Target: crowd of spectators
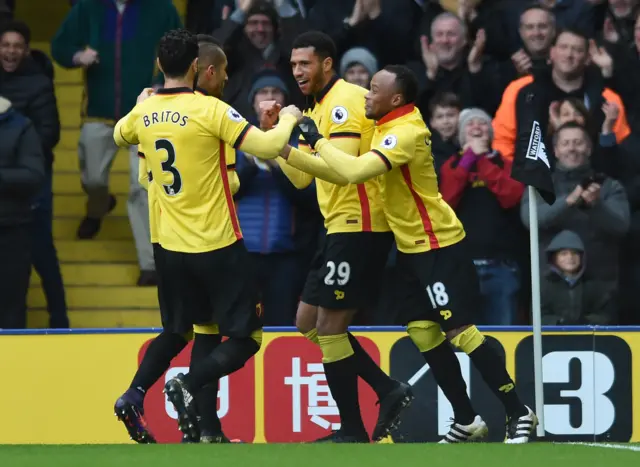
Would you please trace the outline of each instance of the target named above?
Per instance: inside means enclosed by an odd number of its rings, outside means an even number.
[[[640,288],[640,94],[640,0],[217,0],[189,0],[185,26],[196,33],[213,35],[223,44],[228,57],[229,80],[223,99],[257,125],[259,103],[268,100],[308,107],[293,78],[289,63],[291,45],[297,34],[313,28],[329,33],[340,51],[333,67],[342,78],[366,88],[373,73],[389,64],[406,63],[420,79],[420,92],[417,104],[432,133],[434,163],[442,195],[463,221],[473,252],[484,302],[478,305],[478,324],[497,325],[524,324],[530,321],[529,202],[524,186],[510,177],[511,166],[527,100],[534,86],[545,111],[540,117],[552,166],[557,201],[550,206],[538,198],[543,316],[545,324],[640,324],[634,291]],[[110,136],[114,122],[131,110],[142,87],[162,84],[154,65],[155,47],[161,35],[181,24],[171,0],[77,0],[50,44],[53,58],[60,66],[85,68],[86,94],[78,153],[87,203],[86,216],[78,227],[78,238],[89,241],[99,232],[103,218],[114,208],[116,198],[109,194],[109,171],[117,150]],[[257,160],[253,155],[238,153],[236,166],[242,187],[235,197],[246,244],[254,259],[254,276],[260,285],[266,325],[291,325],[308,264],[323,234],[313,185],[298,192],[275,165]],[[21,23],[9,22],[0,36],[0,95],[34,124],[44,152],[44,186],[32,203],[40,226],[33,229],[33,263],[43,280],[53,325],[64,325],[64,292],[51,236],[51,159],[60,131],[52,83],[52,66],[44,53],[29,49],[29,30]],[[130,149],[131,188],[127,206],[140,266],[139,286],[154,285],[156,280],[149,234],[146,194],[137,184],[136,147]],[[394,325],[394,252],[391,252],[379,306],[359,314],[359,324]],[[3,178],[0,154],[0,259],[3,253]]]

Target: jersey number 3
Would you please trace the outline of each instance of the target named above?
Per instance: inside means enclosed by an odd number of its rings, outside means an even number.
[[[155,147],[156,151],[164,150],[167,154],[167,158],[161,165],[163,172],[170,173],[173,177],[173,182],[169,184],[163,184],[166,195],[173,196],[181,192],[182,184],[182,180],[181,175],[177,168],[174,165],[176,161],[176,152],[172,143],[168,140],[164,139],[160,139],[155,142]]]

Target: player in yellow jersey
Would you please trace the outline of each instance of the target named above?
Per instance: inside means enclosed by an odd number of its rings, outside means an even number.
[[[128,390],[118,398],[114,407],[115,414],[124,424],[132,439],[143,444],[156,442],[153,435],[149,430],[144,418],[144,396],[148,390],[168,368],[171,360],[184,348],[193,336],[190,323],[182,324],[182,328],[176,326],[180,316],[164,302],[161,276],[158,288],[158,299],[163,329],[170,331],[184,330],[184,332],[174,332],[162,333],[153,340],[144,356]],[[198,88],[202,93],[220,97],[227,78],[226,73],[226,58],[219,44],[210,36],[198,35],[199,58]],[[229,441],[222,431],[221,423],[217,415],[217,401],[218,381],[214,381],[199,392],[195,398],[200,419],[200,443],[225,443]],[[156,195],[157,185],[148,182],[153,176],[147,167],[144,151],[139,147],[139,182],[148,193],[149,203],[150,235],[156,264],[163,261],[163,249],[158,242],[158,220],[160,213]],[[190,366],[204,358],[220,344],[221,336],[217,333],[211,333],[198,339],[198,344],[193,347],[190,362]],[[226,163],[231,193],[236,194],[239,188],[239,180],[233,166],[233,160]],[[143,91],[138,99],[138,104],[153,94],[153,89],[149,88]]]
[[[256,312],[255,295],[246,273],[248,254],[243,244],[227,175],[227,156],[236,148],[259,154],[264,158],[275,158],[289,139],[292,130],[301,117],[300,111],[294,107],[287,107],[280,112],[280,124],[271,131],[264,133],[250,124],[232,108],[218,99],[194,93],[192,88],[198,68],[198,44],[195,36],[186,30],[169,31],[161,40],[158,49],[158,65],[165,77],[165,87],[138,105],[114,127],[114,139],[118,145],[140,144],[145,150],[145,160],[151,172],[161,214],[158,224],[158,239],[163,251],[161,268],[163,299],[172,312],[181,315],[184,321],[200,326],[202,332],[196,333],[194,345],[208,335],[213,326],[229,338],[192,368],[188,375],[180,375],[166,383],[165,392],[177,411],[179,427],[189,441],[197,441],[200,435],[194,397],[204,386],[239,369],[259,349],[261,340],[261,324]]]
[[[487,426],[472,408],[464,390],[451,370],[459,364],[451,353],[442,331],[450,342],[467,353],[487,384],[504,405],[508,419],[506,443],[527,443],[537,423],[536,415],[520,401],[513,382],[499,357],[472,323],[475,309],[480,301],[479,284],[470,254],[466,249],[464,229],[451,207],[444,201],[439,193],[431,152],[430,133],[414,103],[417,96],[417,80],[411,71],[403,66],[388,66],[373,77],[370,90],[366,97],[366,114],[377,122],[370,150],[357,158],[342,151],[324,138],[311,119],[301,125],[305,139],[331,168],[352,183],[361,183],[379,176],[385,215],[394,234],[399,251],[397,259],[399,308],[411,338],[429,364],[439,384],[454,407],[456,419],[442,443],[458,443],[486,436]]]
[[[288,160],[278,159],[279,165],[297,188],[306,188],[315,175],[319,207],[324,218],[327,234],[324,243],[314,259],[304,287],[296,319],[297,328],[310,340],[322,348],[326,378],[340,411],[341,429],[321,440],[337,442],[370,442],[362,421],[358,399],[357,382],[358,375],[373,388],[380,401],[379,418],[373,433],[373,440],[384,438],[396,423],[400,413],[413,399],[410,387],[388,377],[347,330],[357,310],[371,309],[377,298],[375,292],[383,271],[393,239],[383,213],[377,181],[373,180],[351,185],[317,158],[303,157],[310,149],[302,139],[298,148],[287,147],[283,154]],[[343,81],[333,71],[336,49],[330,37],[321,32],[311,31],[298,36],[294,42],[291,57],[292,71],[301,91],[308,96],[311,106],[305,113],[316,120],[323,135],[348,154],[355,156],[368,149],[374,128],[374,122],[364,116],[364,88]]]

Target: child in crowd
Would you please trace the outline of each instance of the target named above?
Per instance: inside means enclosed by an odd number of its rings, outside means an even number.
[[[577,234],[569,230],[565,230],[556,235],[547,248],[549,270],[544,276],[541,293],[542,301],[542,325],[608,325],[617,323],[616,313],[612,290],[604,282],[591,280],[584,275],[586,263],[586,257],[583,242]]]

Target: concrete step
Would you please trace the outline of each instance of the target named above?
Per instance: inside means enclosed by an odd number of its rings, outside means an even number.
[[[54,197],[54,215],[62,217],[83,217],[86,213],[86,196],[84,194],[57,194]],[[127,195],[123,194],[116,195],[117,201],[117,205],[110,215],[121,216],[127,216]]]
[[[80,111],[82,102],[83,84],[55,83],[55,92],[59,111],[61,114],[65,112],[74,113],[80,115]]]
[[[158,309],[73,309],[68,311],[71,328],[134,328],[161,327],[161,323],[160,314]],[[47,311],[43,309],[29,309],[27,316],[28,328],[48,328],[49,318]]]
[[[80,194],[84,193],[82,189],[79,172],[57,172],[53,174],[53,192],[56,194]],[[129,190],[129,173],[113,171],[110,174],[110,192],[114,194],[127,194]]]
[[[108,287],[102,286],[69,286],[65,288],[67,304],[70,309],[109,308],[154,309],[158,308],[157,289],[153,287],[119,286]],[[42,289],[38,287],[31,287],[28,292],[27,299],[29,308],[46,308],[46,300]]]
[[[96,240],[132,240],[132,235],[128,217],[107,216],[102,223],[101,229],[95,240],[84,240],[83,242],[91,243]],[[81,220],[81,217],[72,217],[66,218],[58,217],[53,219],[53,229],[54,239],[68,240],[72,240],[76,239],[76,232]]]
[[[75,240],[57,240],[55,244],[60,262],[86,262],[109,263],[135,263],[137,259],[135,247],[133,241],[125,240],[93,240],[89,241]]]
[[[136,263],[123,263],[119,264],[115,263],[61,263],[61,271],[65,287],[82,286],[135,286],[139,273],[139,269]],[[41,283],[39,277],[34,270],[31,276],[31,287],[40,287]]]
[[[62,128],[60,141],[58,144],[57,149],[66,149],[77,150],[78,143],[80,134],[80,128]]]

